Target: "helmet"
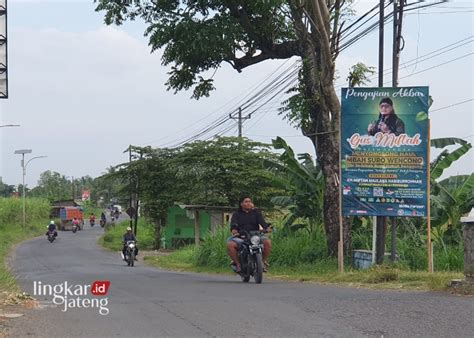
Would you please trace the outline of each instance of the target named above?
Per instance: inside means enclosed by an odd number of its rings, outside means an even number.
[[[51,219],[50,224],[54,224],[56,223],[52,220]]]
[[[127,231],[132,231],[132,228],[131,227],[127,227]]]

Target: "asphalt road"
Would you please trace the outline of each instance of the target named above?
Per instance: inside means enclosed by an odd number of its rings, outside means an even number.
[[[211,336],[260,336],[283,337],[305,336],[338,337],[410,337],[414,336],[433,337],[473,337],[474,302],[472,298],[454,296],[441,293],[417,292],[379,291],[267,280],[261,285],[241,283],[239,277],[171,272],[144,266],[140,260],[135,267],[127,267],[118,253],[107,252],[97,245],[97,240],[103,230],[97,225],[91,229],[87,224],[84,230],[76,233],[60,232],[58,240],[51,244],[44,238],[38,238],[24,243],[18,247],[12,260],[14,271],[25,291],[34,294],[34,281],[54,285],[68,281],[70,285],[91,284],[97,280],[107,280],[111,283],[107,298],[108,315],[100,315],[98,307],[84,308],[70,308],[63,312],[63,305],[53,305],[51,296],[36,296],[42,309],[26,310],[25,316],[10,320],[12,336],[88,336],[92,337],[113,336],[137,337],[142,336],[204,337]],[[87,295],[88,298],[105,299],[105,297]],[[68,301],[76,296],[68,295]]]

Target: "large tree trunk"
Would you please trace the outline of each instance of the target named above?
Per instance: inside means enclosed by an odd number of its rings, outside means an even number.
[[[296,32],[298,36],[300,54],[303,62],[302,79],[304,85],[305,99],[309,109],[309,119],[302,122],[303,134],[310,138],[314,144],[317,160],[321,167],[325,180],[324,204],[323,215],[329,254],[334,257],[338,250],[340,218],[339,183],[339,137],[340,103],[335,91],[334,84],[336,45],[331,45],[331,39],[330,14],[325,0],[313,0],[304,3],[296,2],[290,2],[291,13]],[[349,220],[344,220],[344,241],[345,253],[349,252],[351,246],[350,225]]]

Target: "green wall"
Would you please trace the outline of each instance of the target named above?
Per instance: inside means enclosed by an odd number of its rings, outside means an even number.
[[[175,206],[168,209],[167,221],[163,232],[166,240],[166,248],[170,248],[179,241],[178,245],[189,242],[194,243],[194,219],[191,219],[186,216],[186,211],[177,206]],[[205,211],[200,211],[200,237],[203,238],[210,230],[210,215]]]

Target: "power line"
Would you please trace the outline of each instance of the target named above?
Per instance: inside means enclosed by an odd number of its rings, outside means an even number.
[[[454,59],[452,59],[443,63],[430,67],[425,69],[408,75],[400,78],[401,79],[402,79],[415,75],[428,71],[450,63],[454,62],[469,56],[474,54],[472,51],[471,53],[469,53]]]
[[[446,106],[439,108],[431,110],[430,111],[431,113],[437,111],[442,110],[456,106],[469,102],[473,101],[474,99],[472,98],[470,99],[469,99],[459,102]]]

